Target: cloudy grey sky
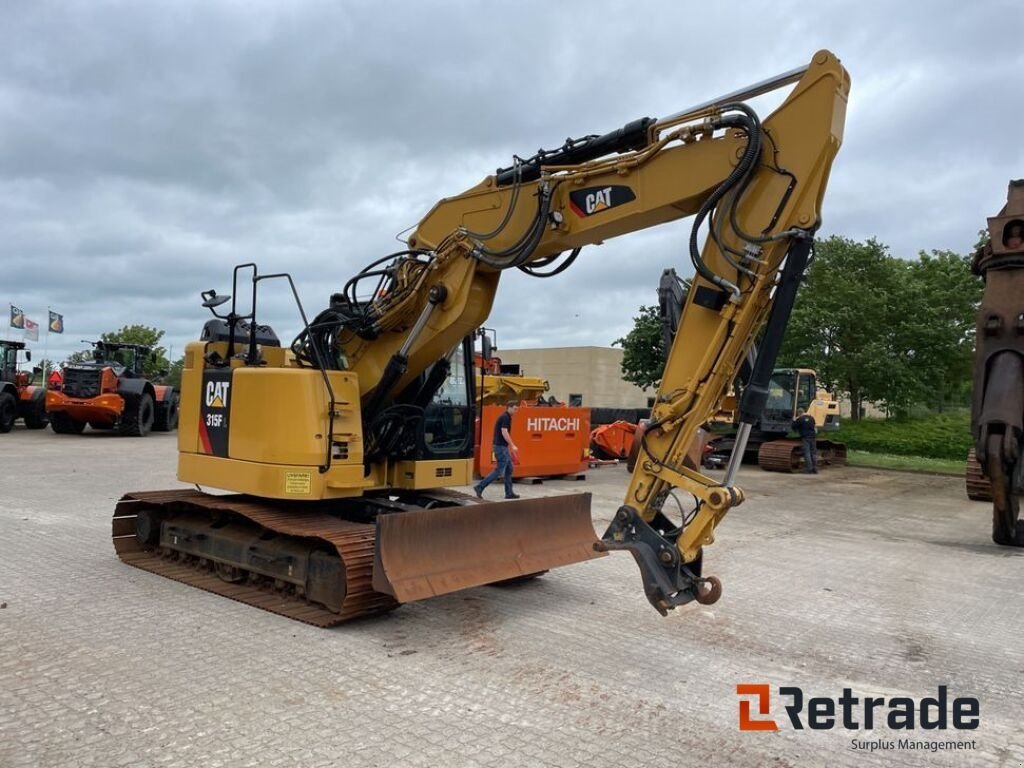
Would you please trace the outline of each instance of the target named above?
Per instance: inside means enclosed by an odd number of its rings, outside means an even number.
[[[1003,206],[1008,179],[1024,177],[1023,5],[1016,0],[903,4],[873,1],[692,3],[558,2],[227,2],[53,2],[4,0],[0,11],[0,302],[11,301],[44,326],[48,305],[65,315],[66,334],[49,338],[50,357],[60,360],[83,346],[78,341],[136,322],[162,328],[177,357],[208,316],[198,305],[201,289],[228,290],[232,265],[255,260],[263,271],[291,271],[312,314],[364,264],[400,247],[394,236],[416,222],[438,198],[458,193],[517,155],[559,145],[566,137],[609,131],[639,116],[660,116],[806,63],[819,47],[838,54],[853,78],[845,141],[832,174],[822,233],[880,240],[903,258],[931,248],[968,252],[986,218]],[[652,304],[662,268],[691,269],[684,250],[690,223],[681,222],[591,247],[569,272],[541,283],[518,273],[505,276],[489,325],[498,328],[500,347],[606,345],[627,331],[639,305]],[[263,296],[264,316],[288,341],[298,329],[297,316],[280,286]]]

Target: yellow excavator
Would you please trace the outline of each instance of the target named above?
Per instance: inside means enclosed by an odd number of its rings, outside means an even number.
[[[744,446],[746,463],[758,463],[765,471],[794,472],[803,465],[801,441],[787,438],[792,424],[801,410],[814,419],[819,433],[834,432],[840,428],[840,405],[829,392],[816,386],[817,376],[815,371],[802,368],[780,368],[773,371],[769,380],[764,412],[749,432]],[[721,468],[728,463],[736,444],[737,431],[741,424],[738,408],[740,400],[738,394],[753,368],[757,349],[751,348],[735,382],[724,395],[716,411],[707,421],[708,433],[699,435],[694,450],[700,455],[702,467]],[[669,268],[663,271],[658,290],[660,317],[662,328],[662,349],[669,350],[673,346],[686,296],[685,282],[679,279],[674,269]],[[845,466],[847,454],[845,444],[818,437],[816,443],[818,463],[822,466]]]
[[[288,274],[260,274],[254,264],[235,267],[233,298],[206,290],[203,303],[215,316],[186,350],[181,392],[177,477],[197,488],[127,493],[117,505],[113,521],[113,545],[125,563],[321,627],[389,610],[401,603],[538,573],[624,549],[635,557],[648,601],[661,613],[695,600],[710,604],[720,597],[721,582],[703,573],[704,554],[725,514],[745,498],[735,483],[741,449],[721,479],[710,479],[684,461],[697,430],[715,410],[760,329],[766,325],[750,382],[743,393],[739,447],[763,409],[773,365],[821,217],[822,199],[844,127],[850,77],[832,52],[819,51],[809,64],[662,118],[641,118],[606,134],[585,136],[504,167],[460,195],[440,200],[421,220],[402,251],[376,260],[350,279],[317,316],[308,318]],[[687,251],[696,273],[622,504],[601,539],[594,534],[588,493],[490,503],[454,489],[471,483],[474,381],[471,336],[488,315],[503,273],[512,268],[541,279],[568,269],[585,246],[692,215]],[[257,316],[257,289],[271,279],[290,283],[303,326],[287,347]],[[793,84],[778,109],[762,120],[744,100]],[[685,518],[670,517],[666,501],[676,488],[697,500]]]
[[[798,412],[802,410],[814,419],[820,436],[840,430],[840,405],[829,392],[817,387],[816,371],[803,368],[778,368],[773,371],[769,383],[769,392],[764,411],[746,443],[745,462],[758,464],[764,471],[795,472],[803,466],[801,440],[787,438]],[[735,391],[731,390],[724,398],[719,410],[709,421],[710,433],[702,459],[703,465],[710,468],[722,467],[727,463],[734,448],[735,431],[738,427]],[[845,466],[847,457],[846,447],[843,443],[819,436],[816,443],[819,466]]]

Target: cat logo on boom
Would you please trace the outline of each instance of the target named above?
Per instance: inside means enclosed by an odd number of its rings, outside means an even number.
[[[224,381],[207,381],[206,388],[205,403],[208,408],[225,408],[228,400],[228,393],[230,386],[230,382]]]
[[[588,215],[611,206],[611,187],[607,187],[592,193],[587,194],[585,200],[585,209]]]
[[[623,185],[613,185],[601,187],[590,187],[571,192],[569,205],[573,212],[582,217],[586,217],[632,201],[636,199],[635,193],[630,187]]]

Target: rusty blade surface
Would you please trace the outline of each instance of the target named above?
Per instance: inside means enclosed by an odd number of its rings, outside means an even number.
[[[589,492],[557,497],[474,503],[461,506],[383,515],[377,519],[377,549],[374,564],[373,589],[392,594],[401,602],[422,599],[604,556],[593,548],[598,540],[591,521]]]

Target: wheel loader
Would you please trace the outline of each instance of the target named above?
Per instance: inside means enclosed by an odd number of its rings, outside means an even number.
[[[31,351],[27,349],[25,343],[20,341],[0,340],[0,433],[9,432],[20,417],[28,429],[44,429],[48,422],[45,406],[45,388],[31,384],[31,375],[27,372],[18,370],[18,354],[23,351],[26,362],[31,361]]]
[[[191,488],[126,493],[116,507],[112,529],[114,548],[124,563],[322,628],[391,610],[402,603],[538,573],[625,550],[634,557],[645,597],[660,614],[695,601],[712,604],[721,594],[721,582],[705,572],[705,556],[727,511],[743,502],[734,458],[721,479],[708,478],[686,460],[696,432],[716,408],[762,327],[759,355],[742,403],[737,456],[768,396],[769,378],[822,215],[822,199],[842,137],[850,78],[833,53],[819,50],[809,64],[661,118],[642,117],[606,133],[586,135],[513,161],[464,192],[439,200],[417,225],[401,251],[378,258],[342,284],[315,316],[306,313],[290,274],[262,274],[254,263],[235,267],[230,296],[209,288],[201,294],[213,317],[185,351],[178,438],[178,478]],[[472,481],[474,415],[473,331],[484,324],[504,273],[512,269],[534,278],[552,278],[571,267],[585,247],[692,215],[693,223],[681,246],[696,272],[624,497],[602,537],[595,535],[588,493],[489,503],[463,491]],[[288,344],[260,319],[259,295],[271,283],[292,292],[300,330]],[[744,100],[793,85],[777,110],[763,119]],[[684,516],[668,501],[677,490],[696,503]]]
[[[81,434],[88,424],[93,430],[114,430],[121,435],[142,437],[152,430],[167,432],[176,429],[178,421],[179,394],[170,386],[152,381],[145,375],[145,362],[154,353],[150,347],[127,343],[100,341],[90,342],[93,346],[92,360],[65,365],[59,381],[54,381],[46,394],[46,409],[53,432],[60,434]]]

